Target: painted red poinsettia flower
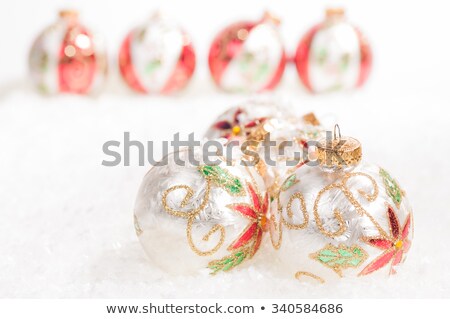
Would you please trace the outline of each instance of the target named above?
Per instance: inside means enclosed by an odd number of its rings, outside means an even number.
[[[247,129],[250,129],[254,127],[265,120],[265,118],[259,118],[249,122],[244,125],[240,124],[239,115],[245,112],[242,109],[238,108],[234,114],[232,121],[222,120],[224,121],[219,121],[214,124],[214,128],[223,131],[222,137],[229,139],[233,136],[237,136],[244,132],[246,133]]]
[[[370,245],[380,249],[384,249],[385,251],[361,271],[359,275],[367,275],[385,266],[391,262],[390,274],[396,274],[394,267],[402,261],[403,255],[407,253],[410,247],[411,243],[408,237],[411,225],[411,214],[407,215],[405,222],[402,228],[400,230],[400,224],[397,216],[393,208],[389,204],[387,211],[387,215],[390,227],[391,234],[390,238],[380,237],[366,237],[362,238],[363,241]]]
[[[227,249],[233,251],[242,248],[247,245],[250,245],[250,253],[252,257],[259,248],[262,240],[262,233],[267,230],[268,222],[267,215],[269,204],[268,194],[266,193],[263,199],[255,190],[251,184],[248,184],[248,192],[251,200],[251,204],[243,203],[237,203],[228,205],[229,208],[239,213],[243,216],[251,221],[241,234],[238,239],[233,242]]]

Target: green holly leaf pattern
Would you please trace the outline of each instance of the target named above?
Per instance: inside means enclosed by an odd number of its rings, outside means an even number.
[[[206,178],[211,181],[215,185],[222,188],[227,191],[227,193],[233,196],[245,196],[245,191],[243,185],[241,181],[238,177],[233,175],[227,170],[218,166],[214,166],[204,165],[199,168],[199,170],[204,176]]]
[[[323,66],[327,60],[328,58],[328,51],[324,48],[320,48],[316,53],[316,60],[319,65]]]
[[[219,272],[220,271],[228,271],[232,269],[242,263],[248,256],[249,250],[244,248],[244,249],[238,251],[234,253],[219,260],[216,260],[212,261],[208,264],[208,268],[212,270],[211,274],[215,274]]]
[[[161,61],[159,60],[153,60],[146,64],[145,72],[148,74],[151,74],[161,66]]]
[[[284,181],[281,187],[281,191],[285,191],[292,187],[294,185],[298,183],[299,181],[296,176],[296,174],[292,174]]]
[[[403,192],[395,179],[393,179],[389,173],[385,170],[381,168],[379,173],[383,180],[383,182],[385,186],[387,194],[389,195],[395,204],[397,208],[399,208],[402,201],[403,193]]]
[[[310,259],[311,258],[334,270],[341,278],[343,275],[343,270],[349,268],[355,268],[362,264],[367,258],[368,254],[360,247],[356,245],[349,247],[342,244],[337,247],[332,245],[333,244],[328,244],[322,249],[317,252],[310,255]]]

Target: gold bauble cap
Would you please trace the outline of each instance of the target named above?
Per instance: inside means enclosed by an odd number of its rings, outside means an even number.
[[[281,19],[275,15],[271,12],[267,10],[264,13],[262,18],[261,21],[265,22],[269,22],[277,26],[281,24]]]
[[[60,10],[59,13],[59,17],[65,19],[74,20],[78,19],[79,12],[77,10],[67,9],[65,10]]]
[[[317,146],[317,159],[321,167],[327,169],[334,171],[351,169],[360,163],[362,156],[362,150],[361,143],[357,140],[351,137],[342,137],[341,135],[339,126],[335,125],[332,138],[327,132],[327,137],[318,141]]]
[[[314,113],[310,112],[312,113],[310,113],[303,115],[303,121],[307,124],[315,126],[319,126],[320,125],[320,121],[317,118]]]
[[[340,7],[335,7],[333,8],[327,8],[325,11],[326,18],[344,17],[345,16],[345,12],[344,8]]]

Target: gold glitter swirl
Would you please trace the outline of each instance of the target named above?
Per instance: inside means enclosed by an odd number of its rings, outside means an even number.
[[[177,217],[188,219],[186,231],[188,243],[191,248],[197,255],[202,256],[211,255],[218,251],[225,241],[225,229],[221,224],[214,225],[202,239],[204,241],[208,241],[214,233],[219,232],[220,236],[218,243],[211,249],[204,251],[199,249],[195,244],[192,237],[192,227],[199,213],[205,209],[206,205],[208,204],[211,186],[211,181],[207,179],[206,182],[206,187],[204,196],[199,206],[191,210],[185,211],[172,208],[168,203],[168,195],[172,192],[181,189],[185,189],[186,194],[179,205],[181,209],[186,206],[192,199],[194,195],[194,191],[191,186],[180,184],[182,185],[175,185],[164,191],[162,198],[162,204],[167,213]]]
[[[299,271],[294,275],[297,280],[301,280],[301,278],[305,276],[308,277],[312,278],[323,284],[325,281],[324,279],[312,273],[304,271]]]
[[[276,221],[275,213],[270,216],[270,223],[271,227],[270,236],[271,242],[274,249],[278,249],[281,247],[282,239],[282,218],[281,214],[282,212],[282,208],[280,205],[278,197],[277,198],[278,206],[277,215],[281,217],[279,217],[279,222]],[[275,233],[277,233],[277,238],[273,238]]]
[[[304,198],[304,196],[300,193],[294,193],[289,199],[286,209],[287,209],[287,217],[292,220],[294,216],[294,214],[292,210],[292,205],[294,200],[298,199],[300,203],[300,207],[303,214],[303,223],[299,224],[295,224],[287,221],[283,216],[282,220],[283,224],[290,229],[303,229],[307,227],[309,220],[309,215],[306,208],[306,204]]]
[[[383,237],[389,237],[387,234],[371,215],[366,211],[353,195],[352,191],[348,188],[347,183],[349,179],[357,176],[366,178],[371,182],[373,189],[372,194],[369,194],[360,189],[358,191],[367,201],[372,202],[378,197],[379,190],[376,181],[370,176],[367,174],[358,172],[356,173],[347,173],[340,182],[331,184],[325,187],[321,190],[319,192],[314,203],[313,211],[317,227],[325,235],[329,237],[336,237],[341,235],[347,230],[341,212],[337,209],[333,210],[334,217],[337,221],[339,226],[338,230],[333,232],[325,229],[318,212],[318,208],[320,200],[324,193],[336,188],[340,190],[356,210],[360,216],[367,216]]]
[[[174,216],[184,218],[188,218],[193,215],[196,215],[202,211],[206,206],[208,202],[209,194],[211,186],[210,181],[206,181],[206,186],[205,195],[200,205],[196,208],[190,211],[185,211],[174,209],[168,204],[167,198],[170,193],[179,189],[183,189],[186,190],[186,194],[180,204],[180,209],[186,206],[192,198],[194,194],[193,190],[190,186],[186,185],[176,185],[171,187],[165,191],[162,196],[162,203],[165,210],[170,214]]]
[[[210,237],[216,232],[220,232],[220,237],[218,243],[211,249],[203,251],[198,248],[193,241],[192,234],[192,227],[195,220],[196,215],[192,215],[188,220],[187,227],[187,235],[188,243],[191,248],[197,255],[202,256],[206,256],[211,255],[218,251],[223,244],[225,240],[225,228],[221,225],[217,224],[212,227],[208,232],[208,233],[203,236],[202,241],[209,241]]]

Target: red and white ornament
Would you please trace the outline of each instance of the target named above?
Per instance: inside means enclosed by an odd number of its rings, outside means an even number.
[[[216,84],[221,88],[227,91],[245,91],[256,92],[274,89],[279,82],[283,74],[286,62],[285,52],[281,38],[278,29],[279,20],[267,13],[261,20],[254,22],[244,21],[235,23],[220,31],[212,43],[209,52],[209,66],[212,77]]]
[[[32,80],[40,90],[45,93],[68,93],[85,94],[90,93],[98,89],[104,82],[107,69],[106,56],[104,48],[99,38],[91,33],[86,27],[79,23],[78,18],[78,12],[67,10],[60,12],[58,21],[54,24],[46,28],[36,39],[31,49],[29,59],[29,64]]]
[[[343,9],[328,9],[326,12],[326,19],[321,23],[315,26],[308,31],[299,44],[296,52],[295,59],[297,70],[302,81],[308,90],[318,93],[343,89],[349,89],[362,86],[368,77],[371,68],[372,60],[372,53],[368,42],[361,32],[346,20]]]
[[[159,93],[168,94],[180,90],[186,86],[194,73],[196,62],[195,52],[189,36],[173,21],[157,12],[146,24],[139,26],[134,29],[127,35],[122,44],[119,55],[119,64],[121,73],[124,79],[131,88],[142,93]]]

